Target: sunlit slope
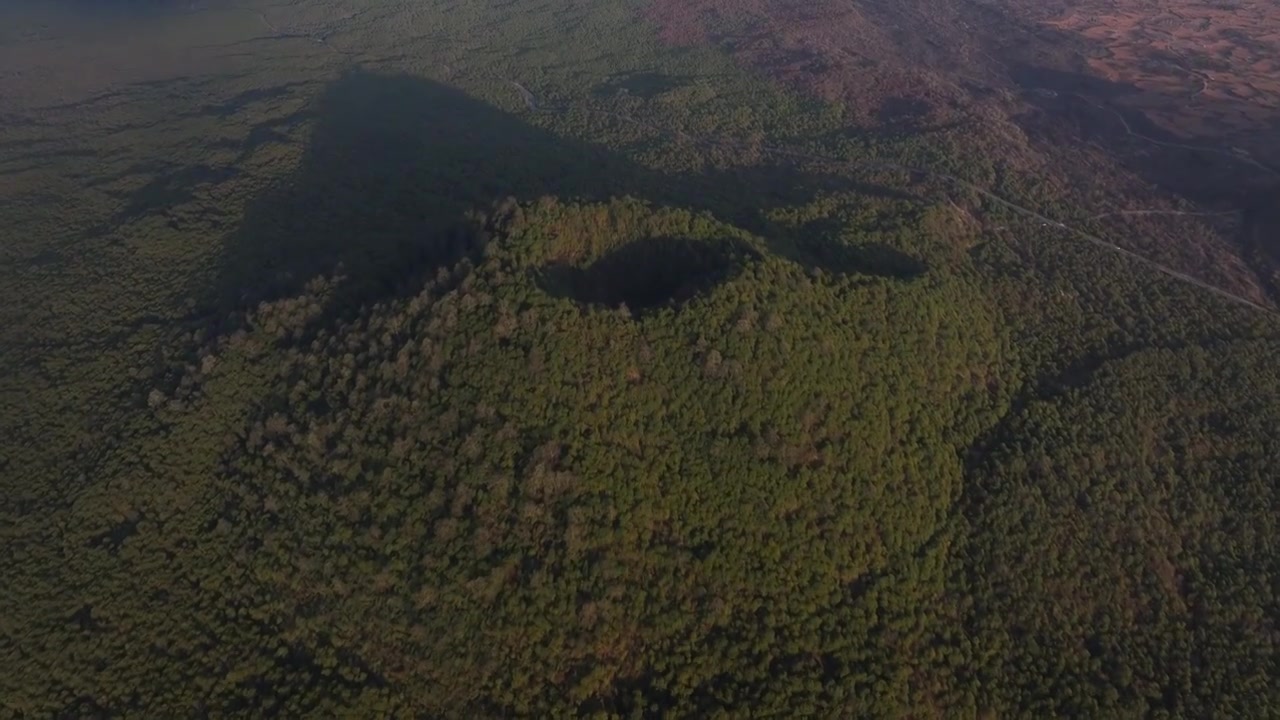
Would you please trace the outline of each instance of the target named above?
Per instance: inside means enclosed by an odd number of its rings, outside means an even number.
[[[1271,313],[1157,269],[1174,227],[1197,233],[1187,207],[1119,202],[1103,166],[1086,164],[1071,193],[1041,179],[1068,145],[1018,170],[984,145],[1012,125],[928,123],[906,102],[871,126],[858,124],[866,100],[822,102],[737,65],[725,48],[663,45],[643,2],[363,2],[257,6],[250,3],[123,3],[162,11],[62,20],[42,2],[33,29],[2,22],[0,88],[0,436],[0,715],[206,717],[815,716],[819,717],[1270,716],[1275,705],[1274,433],[1276,324]],[[822,69],[802,52],[786,54],[796,74]],[[1146,261],[1114,251],[1112,240],[1138,242]],[[811,12],[810,27],[840,30]]]
[[[707,702],[764,707],[820,699],[825,676],[853,672],[858,649],[867,644],[860,602],[869,579],[910,559],[940,529],[961,489],[960,446],[987,411],[983,384],[1001,349],[992,316],[971,286],[945,268],[901,277],[871,272],[816,273],[774,254],[757,238],[699,215],[627,202],[580,206],[546,202],[503,208],[475,262],[442,269],[419,292],[350,313],[326,305],[331,285],[259,309],[246,331],[215,341],[175,395],[150,398],[169,441],[141,443],[120,461],[121,480],[78,508],[72,561],[103,564],[81,599],[94,629],[30,621],[28,632],[57,633],[67,652],[49,677],[75,694],[105,691],[96,702],[128,702],[123,687],[168,688],[175,709],[190,698],[176,682],[184,676],[207,677],[212,697],[229,704],[246,687],[260,707],[340,707],[368,694],[433,713],[466,707],[550,712],[652,701],[688,713]],[[136,640],[148,636],[167,646],[184,642],[173,612],[205,627],[202,652],[160,653]],[[149,598],[171,592],[178,575],[203,590],[161,618]],[[196,441],[209,451],[186,472],[163,456]],[[351,682],[318,682],[299,660],[332,665]],[[89,679],[81,662],[104,663],[114,680]]]
[[[1279,698],[1273,681],[1277,633],[1277,490],[1274,473],[1280,462],[1274,431],[1280,409],[1275,342],[1253,341],[1140,352],[1101,365],[1071,390],[1051,400],[1039,401],[1009,420],[1005,443],[987,458],[968,491],[973,532],[962,562],[974,587],[973,637],[988,646],[987,690],[994,707],[1032,715],[1136,716],[1150,714],[1267,716]]]

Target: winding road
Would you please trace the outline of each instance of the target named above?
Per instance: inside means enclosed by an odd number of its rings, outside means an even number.
[[[1124,256],[1173,279],[1199,288],[1226,300],[1275,317],[1280,317],[1279,311],[1217,286],[1205,282],[1188,274],[1134,252],[1096,235],[1069,225],[1000,196],[988,189],[946,173],[885,161],[852,160],[769,145],[760,145],[753,148],[774,157],[826,164],[853,170],[889,170],[929,177],[977,194],[1018,215],[1037,222],[1042,226],[1055,228],[1105,250]],[[706,147],[741,149],[742,141],[712,137],[696,137],[682,131],[674,131],[612,111],[586,107],[578,109],[594,114],[613,118],[671,137]],[[520,94],[525,105],[532,112],[561,114],[569,110],[569,106],[550,106],[538,103],[536,96],[518,81],[508,80]],[[1154,213],[1170,211],[1123,211],[1127,213]]]

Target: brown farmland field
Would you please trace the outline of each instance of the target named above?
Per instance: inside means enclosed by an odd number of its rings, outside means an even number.
[[[1097,221],[1118,244],[1269,302],[1276,302],[1276,229],[1256,224],[1275,199],[1280,176],[1280,7],[1265,3],[1220,4],[1190,0],[1034,4],[1009,0],[947,3],[762,0],[653,0],[649,13],[671,44],[715,43],[758,71],[844,107],[849,124],[864,131],[950,134],[975,156],[993,158],[1015,185],[1037,184],[1059,199],[1074,218]]]
[[[1112,82],[1129,85],[1137,91],[1121,101],[1147,114],[1158,126],[1188,138],[1245,139],[1254,134],[1273,132],[1280,104],[1280,7],[1270,3],[1227,4],[1181,0],[1118,6],[1098,1],[1065,7],[1042,24],[1078,38],[1101,51],[1086,61],[1090,73]],[[1251,149],[1259,153],[1274,152],[1277,148],[1261,146]]]

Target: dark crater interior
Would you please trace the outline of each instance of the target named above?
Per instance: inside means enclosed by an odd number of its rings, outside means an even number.
[[[883,243],[852,245],[839,242],[811,240],[800,244],[801,250],[808,265],[829,272],[844,275],[868,275],[903,280],[913,280],[925,274],[929,270],[925,262]]]
[[[625,306],[635,316],[666,307],[678,308],[738,274],[745,265],[759,257],[757,252],[744,242],[736,240],[700,241],[670,237],[659,237],[635,241],[613,250],[583,267],[557,263],[541,269],[538,278],[539,287],[553,296],[568,298],[584,306],[618,308]]]

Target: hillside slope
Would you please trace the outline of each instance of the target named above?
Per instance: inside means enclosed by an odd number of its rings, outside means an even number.
[[[752,54],[810,33],[845,42],[817,4],[737,3],[743,13],[817,13],[779,34],[726,14],[718,35],[673,36],[648,2],[248,3],[21,4],[0,7],[1,206],[0,471],[0,715],[16,717],[1045,717],[1265,717],[1277,714],[1276,426],[1280,332],[1257,273],[1153,231],[1167,225],[1188,239],[1273,221],[1264,202],[1241,217],[1113,215],[1118,186],[1177,212],[1203,212],[1100,149],[1080,151],[1069,124],[1049,122],[1051,95],[947,85],[938,74],[969,59],[885,19],[914,6],[861,5],[841,12],[881,28],[864,41],[864,75],[842,75],[796,49],[789,72],[769,75]],[[871,107],[882,78],[919,79],[932,95]],[[1262,301],[1252,306],[1167,271],[1172,266]],[[949,5],[920,29],[971,21],[966,5]]]

